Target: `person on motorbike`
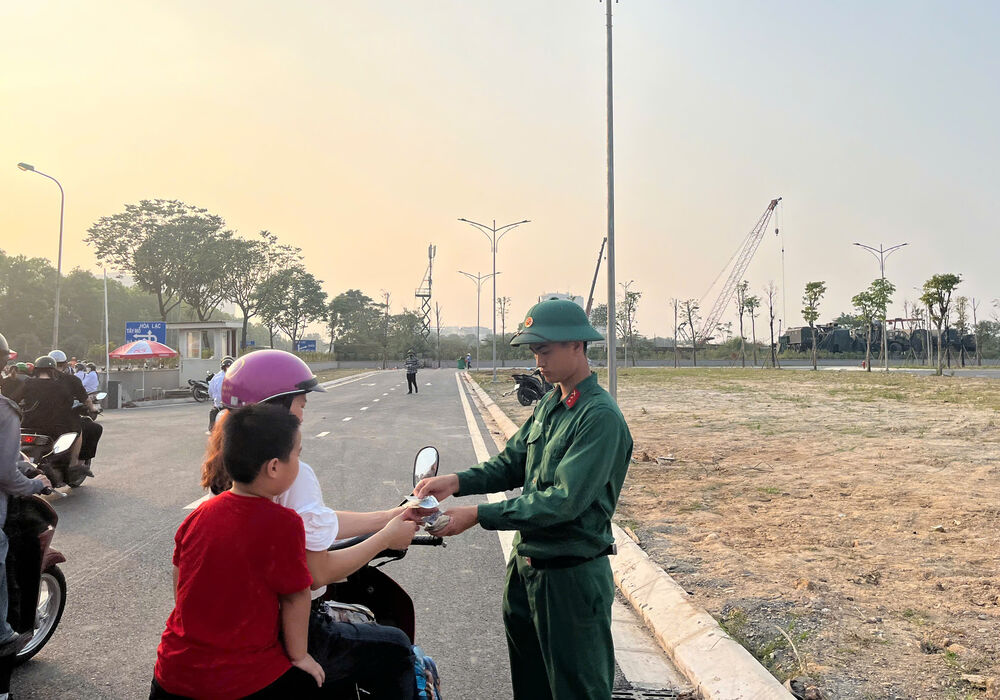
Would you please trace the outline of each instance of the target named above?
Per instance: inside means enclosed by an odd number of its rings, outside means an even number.
[[[402,507],[384,511],[368,512],[335,511],[325,505],[319,482],[312,468],[300,459],[300,471],[290,489],[276,499],[278,503],[294,510],[302,517],[306,538],[306,557],[314,588],[309,630],[309,651],[324,668],[328,686],[357,681],[376,698],[408,700],[414,697],[416,684],[413,653],[408,636],[397,628],[375,624],[359,625],[337,621],[321,601],[326,585],[342,580],[364,566],[383,549],[406,549],[417,529],[420,512]],[[255,403],[268,403],[281,405],[302,421],[308,392],[323,390],[307,365],[293,354],[278,350],[261,350],[242,356],[231,366],[223,381],[222,404],[231,409]],[[227,480],[220,459],[222,426],[229,417],[226,411],[217,420],[202,473],[202,484],[217,493],[226,488]],[[367,540],[347,548],[328,551],[336,540],[374,532]]]
[[[6,561],[8,549],[8,540],[2,529],[7,517],[8,496],[37,494],[52,485],[44,475],[30,479],[19,470],[21,412],[16,403],[4,396],[0,396],[0,700],[8,699],[10,677],[14,664],[14,657],[30,636],[17,635],[7,622],[8,600]],[[0,333],[0,365],[5,364],[10,354],[10,348],[4,336]]]
[[[98,443],[103,433],[103,427],[88,417],[97,413],[97,407],[92,397],[88,393],[81,379],[75,375],[72,367],[66,360],[66,354],[58,349],[49,353],[49,357],[55,360],[60,371],[54,378],[65,382],[69,387],[74,399],[83,405],[80,409],[79,427],[74,429],[74,432],[80,432],[82,441],[78,456],[81,462],[88,462],[96,456]],[[88,476],[94,476],[88,464],[85,468]]]
[[[36,359],[34,376],[23,383],[12,398],[23,406],[22,428],[48,436],[54,441],[61,435],[67,433],[76,433],[77,437],[69,452],[71,469],[82,468],[79,458],[82,442],[79,416],[73,411],[74,395],[68,383],[59,378],[67,376],[59,371],[52,357],[44,356]]]
[[[226,372],[234,361],[233,357],[227,355],[222,358],[220,365],[220,370],[212,378],[208,386],[208,393],[213,402],[213,406],[210,411],[209,420],[209,435],[215,424],[218,414],[223,408],[221,397],[222,385]]]
[[[91,362],[86,365],[85,373],[81,379],[85,390],[90,397],[99,390],[100,384],[100,378],[95,364]]]

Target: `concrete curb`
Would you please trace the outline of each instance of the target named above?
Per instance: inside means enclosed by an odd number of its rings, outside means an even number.
[[[754,700],[789,699],[793,697],[750,653],[724,631],[712,616],[691,602],[687,593],[634,542],[620,527],[612,524],[618,552],[611,560],[615,581],[622,593],[645,623],[665,652],[702,698],[717,700]],[[461,373],[508,440],[518,428],[466,371]]]
[[[334,387],[369,377],[381,370],[374,370],[369,372],[352,375],[321,383],[319,386],[325,389],[328,388]]]

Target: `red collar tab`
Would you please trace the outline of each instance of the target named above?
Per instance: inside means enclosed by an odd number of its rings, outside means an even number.
[[[580,393],[578,389],[574,388],[570,395],[566,398],[564,402],[567,408],[573,408],[579,399],[580,397]]]

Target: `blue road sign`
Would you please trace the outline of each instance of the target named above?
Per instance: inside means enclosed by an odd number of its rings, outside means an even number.
[[[317,352],[317,340],[296,340],[296,352]]]
[[[125,343],[142,340],[158,342],[164,344],[166,343],[166,335],[165,322],[127,322],[125,332]]]

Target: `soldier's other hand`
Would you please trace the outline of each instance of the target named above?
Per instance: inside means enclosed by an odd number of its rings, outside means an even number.
[[[458,535],[472,527],[478,523],[478,506],[459,506],[444,512],[450,518],[450,522],[441,529],[433,532],[434,536],[445,537]]]
[[[459,480],[457,474],[450,474],[448,475],[438,476],[422,479],[416,486],[413,492],[415,496],[422,499],[428,496],[435,496],[439,502],[456,493],[459,489]]]

